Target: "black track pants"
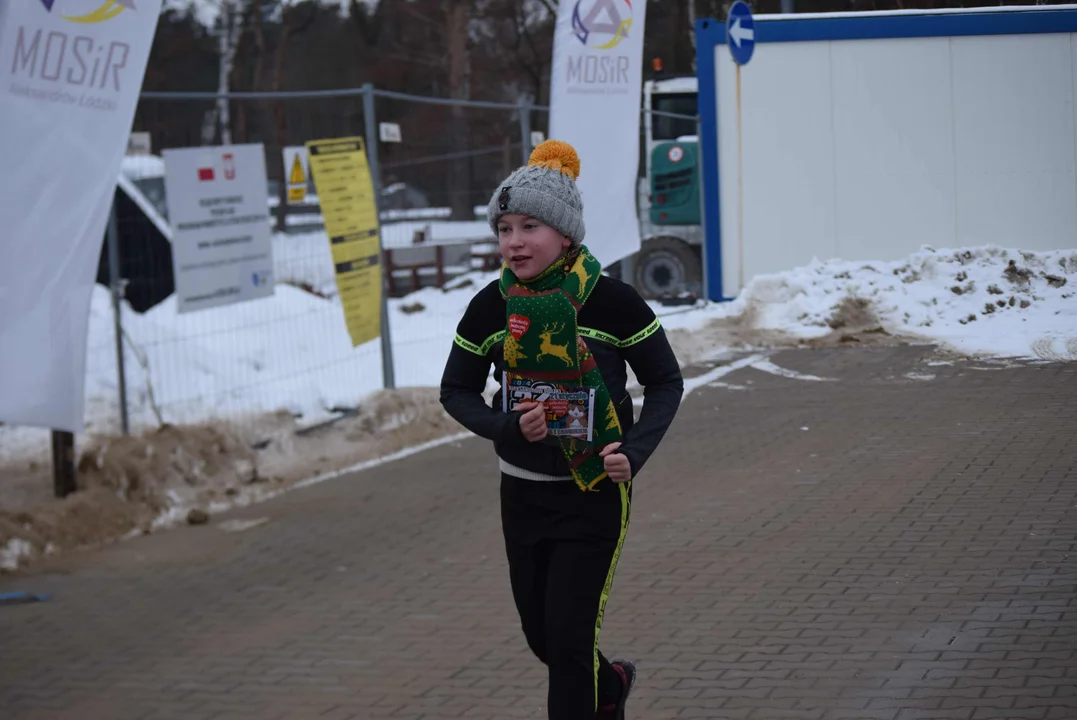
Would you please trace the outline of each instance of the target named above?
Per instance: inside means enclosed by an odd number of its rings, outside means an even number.
[[[512,590],[527,643],[536,656],[549,667],[548,708],[550,720],[594,720],[596,708],[615,701],[621,690],[620,678],[597,648],[603,613],[630,516],[630,484],[618,484],[604,478],[591,492],[582,492],[573,481],[538,481],[521,479],[503,474],[501,486],[502,521]]]

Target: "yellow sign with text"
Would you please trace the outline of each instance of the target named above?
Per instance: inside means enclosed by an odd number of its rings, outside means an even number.
[[[307,186],[307,179],[299,153],[296,153],[293,157],[292,167],[289,175],[288,186],[288,202],[294,204],[302,202],[305,199]]]
[[[339,294],[347,327],[354,347],[380,336],[382,285],[378,218],[371,175],[362,139],[356,136],[307,142],[310,170],[317,192],[330,244]]]

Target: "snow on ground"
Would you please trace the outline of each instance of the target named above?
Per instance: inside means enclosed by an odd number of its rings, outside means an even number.
[[[1077,359],[1077,251],[1031,252],[993,247],[950,250],[923,249],[904,260],[893,262],[818,262],[783,273],[755,277],[740,298],[727,306],[711,307],[686,322],[699,323],[706,316],[727,316],[755,310],[754,325],[760,329],[782,330],[793,337],[808,339],[822,336],[834,330],[829,322],[842,299],[859,300],[890,334],[923,339],[963,355],[1033,359]]]
[[[323,232],[297,236],[277,235],[274,239],[274,262],[278,280],[273,297],[194,313],[177,313],[173,296],[141,316],[124,304],[122,320],[125,334],[125,370],[131,426],[135,430],[158,425],[155,406],[166,423],[193,424],[216,418],[243,418],[285,410],[308,425],[336,415],[335,408],[351,408],[383,386],[380,338],[353,348],[337,294],[328,240]],[[473,273],[455,279],[450,285],[460,290],[424,289],[405,298],[390,300],[390,331],[394,347],[394,364],[397,387],[436,386],[450,347],[455,326],[476,289],[495,277],[491,274]],[[119,429],[118,386],[110,295],[103,287],[95,286],[91,303],[86,362],[86,422],[89,433],[115,432]],[[0,461],[43,454],[48,448],[49,433],[42,429],[0,426]],[[304,284],[321,297],[289,283]]]
[[[335,407],[354,407],[361,399],[382,386],[381,347],[379,338],[353,348],[335,290],[335,281],[321,268],[295,272],[302,263],[294,259],[289,268],[316,288],[333,292],[325,299],[287,284],[278,284],[272,298],[217,308],[209,312],[177,314],[172,297],[142,316],[125,310],[124,327],[149,369],[155,399],[170,423],[189,423],[243,413],[266,413],[284,409],[313,423],[331,416]],[[454,327],[472,295],[467,289],[451,292],[428,288],[401,299],[390,299],[390,333],[393,341],[396,382],[401,387],[436,385],[453,337],[444,330]],[[95,288],[91,325],[92,351],[88,356],[88,400],[114,397],[116,390],[114,351],[111,339],[111,310],[107,290]],[[148,391],[136,393],[138,421],[151,421]],[[144,388],[147,378],[137,360],[127,381],[136,388]]]
[[[95,287],[90,315],[85,388],[88,436],[77,438],[80,451],[88,447],[97,459],[87,472],[97,488],[80,501],[94,508],[66,507],[73,517],[121,517],[136,501],[118,499],[138,472],[150,473],[159,486],[145,489],[142,512],[169,497],[159,517],[173,523],[188,508],[209,502],[215,510],[279,492],[286,484],[261,489],[251,484],[267,473],[292,481],[336,470],[460,431],[438,406],[436,389],[459,320],[471,298],[497,274],[472,272],[451,280],[445,289],[427,288],[390,302],[390,332],[398,392],[382,394],[380,339],[353,348],[347,333],[324,232],[273,239],[278,284],[272,298],[179,315],[171,298],[142,316],[123,306],[129,407],[134,433],[167,423],[180,426],[139,438],[109,439],[118,431],[119,413],[112,317],[108,292]],[[1035,252],[983,247],[938,251],[926,248],[898,262],[820,261],[785,272],[755,277],[735,301],[669,308],[652,302],[683,364],[704,360],[724,353],[800,343],[880,327],[892,336],[934,343],[959,355],[1077,361],[1077,251]],[[4,426],[0,427],[0,481],[20,483],[39,495],[47,493],[48,431]],[[17,530],[3,538],[4,510],[18,509],[19,487],[6,486],[0,517],[0,565],[11,566],[49,546],[54,528],[68,522],[53,505],[51,520],[36,526],[31,550]],[[250,441],[213,426],[221,418],[240,422],[245,418],[273,443],[252,456]],[[295,431],[359,406],[361,414],[314,435],[300,437]],[[86,528],[88,541],[106,537],[111,529]],[[114,524],[128,531],[139,521],[132,516]]]
[[[126,371],[132,424],[139,427],[155,425],[154,402],[168,423],[196,423],[216,417],[287,411],[308,423],[326,419],[339,407],[351,407],[382,386],[380,339],[353,348],[347,335],[324,232],[297,236],[277,235],[273,241],[278,283],[273,297],[197,313],[177,314],[173,297],[141,316],[124,306],[123,322],[127,338]],[[728,303],[700,303],[691,308],[668,308],[652,303],[667,330],[693,334],[713,324],[736,319],[757,331],[776,331],[796,340],[809,340],[835,331],[834,313],[846,298],[858,300],[888,333],[936,342],[953,351],[969,355],[1042,359],[1077,358],[1077,251],[1034,253],[987,247],[958,250],[923,250],[900,262],[818,262],[786,272],[755,277],[738,299]],[[495,275],[476,272],[451,281],[449,292],[430,287],[389,303],[397,387],[436,386],[460,316],[474,293]],[[93,294],[87,355],[87,420],[91,433],[115,429],[118,420],[115,352],[109,295],[99,286]],[[19,455],[21,428],[0,428],[0,460]],[[311,288],[315,295],[289,283]]]
[[[291,234],[277,233],[273,234],[273,247],[274,269],[278,283],[285,282],[301,286],[305,284],[315,292],[325,297],[335,296],[337,292],[335,272],[328,240],[325,231]]]

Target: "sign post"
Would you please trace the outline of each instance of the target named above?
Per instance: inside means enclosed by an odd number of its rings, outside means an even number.
[[[736,81],[736,101],[738,168],[738,292],[744,289],[743,197],[741,75],[741,66],[747,64],[753,54],[755,42],[754,21],[749,6],[742,0],[737,0],[729,10],[726,28],[728,45],[735,65]]]
[[[56,498],[64,498],[77,491],[77,481],[75,455],[74,434],[68,431],[54,429],[51,433],[51,440],[53,475],[54,493]]]

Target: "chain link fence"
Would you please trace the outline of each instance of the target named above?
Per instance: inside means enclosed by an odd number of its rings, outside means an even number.
[[[496,241],[485,218],[486,203],[498,182],[525,161],[532,147],[548,133],[548,107],[408,96],[367,87],[355,90],[269,93],[144,93],[137,109],[133,130],[150,134],[151,154],[126,156],[114,206],[115,236],[103,245],[88,345],[87,421],[90,432],[138,431],[147,427],[226,420],[249,433],[253,442],[266,423],[285,421],[309,426],[353,413],[360,398],[389,384],[401,387],[437,386],[456,323],[475,290],[493,276],[500,264]],[[264,146],[268,203],[266,221],[271,228],[275,287],[273,297],[187,313],[177,313],[163,160],[158,156],[162,149],[259,142]],[[378,339],[352,347],[337,289],[334,266],[314,183],[308,178],[307,197],[297,204],[288,203],[284,149],[317,139],[364,137],[378,194],[390,350]],[[381,138],[383,122],[400,129]],[[123,353],[117,352],[116,335],[122,338]]]
[[[126,156],[114,206],[115,242],[103,244],[88,345],[87,421],[91,432],[137,431],[145,427],[227,420],[256,437],[258,430],[284,416],[304,426],[352,413],[361,397],[386,385],[381,339],[352,347],[337,291],[335,269],[314,181],[308,176],[307,196],[298,204],[289,204],[283,150],[313,140],[358,136],[367,139],[378,193],[393,379],[397,386],[436,386],[462,306],[483,277],[470,274],[496,270],[497,245],[485,218],[485,206],[495,184],[523,161],[530,148],[530,118],[539,114],[524,105],[451,101],[405,95],[367,88],[347,91],[249,94],[145,93],[139,104],[132,130],[150,134],[151,154]],[[162,149],[259,142],[264,146],[268,205],[276,283],[273,297],[187,313],[177,313]],[[381,122],[397,125],[400,135],[378,141]],[[122,338],[123,354],[116,352],[116,332]],[[113,287],[119,322],[113,321]]]

